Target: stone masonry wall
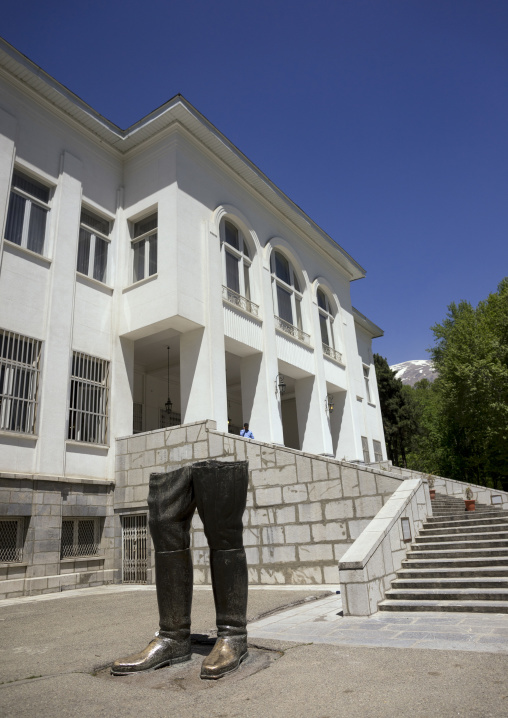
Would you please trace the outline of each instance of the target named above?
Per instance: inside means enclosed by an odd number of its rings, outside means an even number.
[[[152,472],[168,471],[207,458],[236,461],[248,459],[249,463],[249,485],[247,507],[244,517],[244,543],[246,548],[250,582],[256,584],[338,583],[338,561],[404,479],[394,477],[385,472],[342,462],[326,457],[314,455],[215,431],[215,422],[208,421],[117,439],[115,513],[120,515],[146,510],[149,477]],[[192,543],[196,583],[209,583],[208,549],[200,520],[196,513],[193,520]],[[120,519],[117,515],[116,569],[120,568]]]
[[[101,585],[113,581],[114,540],[113,517],[113,485],[109,482],[77,482],[39,477],[20,477],[15,475],[1,474],[0,479],[0,518],[23,518],[25,537],[21,561],[0,563],[0,598],[12,598],[25,595],[35,595],[87,586]],[[100,517],[100,545],[98,555],[91,557],[60,559],[62,520],[77,517]]]

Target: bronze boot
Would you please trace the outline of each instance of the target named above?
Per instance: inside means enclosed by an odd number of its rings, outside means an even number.
[[[217,679],[237,669],[241,662],[248,656],[247,641],[246,620],[248,581],[245,551],[243,548],[230,550],[210,550],[210,559],[213,589],[216,610],[217,628],[217,640],[213,649],[201,664],[201,679]]]
[[[160,628],[155,637],[144,650],[114,662],[111,668],[112,675],[126,675],[137,672],[154,670],[166,666],[190,660],[191,656],[190,629],[193,577],[193,570],[190,549],[179,551],[155,553],[156,579],[156,586],[160,620]]]

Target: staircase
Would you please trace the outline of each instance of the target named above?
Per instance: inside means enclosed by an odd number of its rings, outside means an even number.
[[[378,606],[380,611],[439,611],[508,613],[508,511],[477,504],[475,512],[466,512],[463,499],[437,494],[433,502],[433,517],[427,519],[408,551],[391,589],[386,592],[386,598]]]

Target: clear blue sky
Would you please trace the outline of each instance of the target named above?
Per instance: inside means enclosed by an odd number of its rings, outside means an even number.
[[[508,272],[508,6],[507,0],[270,0],[228,0],[175,2],[171,0],[68,2],[27,0],[3,5],[1,35],[109,119],[125,128],[179,92],[184,95],[315,221],[367,269],[367,278],[352,284],[353,304],[386,331],[373,345],[391,363],[426,357],[433,340],[430,325],[443,320],[448,303],[465,299],[475,304],[488,295]]]

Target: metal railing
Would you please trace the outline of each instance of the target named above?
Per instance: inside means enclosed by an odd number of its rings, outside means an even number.
[[[222,286],[222,295],[224,300],[248,312],[254,316],[259,316],[259,305],[244,297],[226,286]]]
[[[342,354],[333,348],[324,343],[322,345],[324,355],[325,355],[334,360],[338,362],[342,363]]]
[[[310,336],[297,327],[284,320],[276,315],[274,315],[275,323],[277,329],[299,340],[300,341],[310,345]]]

